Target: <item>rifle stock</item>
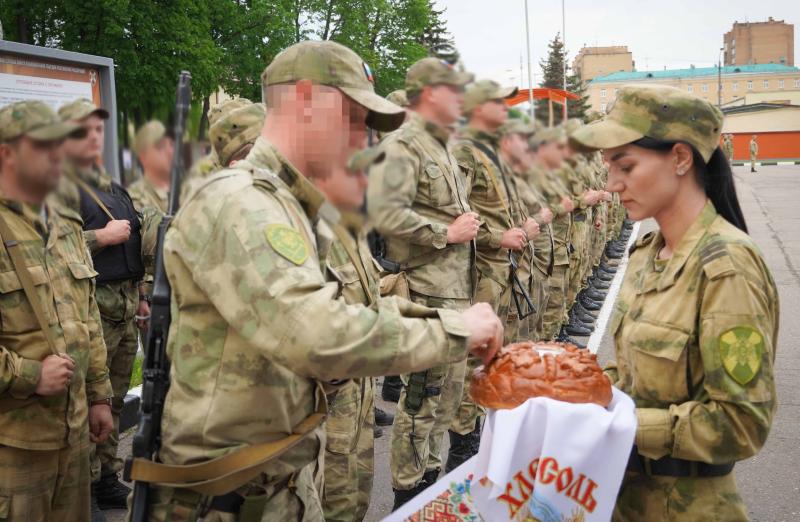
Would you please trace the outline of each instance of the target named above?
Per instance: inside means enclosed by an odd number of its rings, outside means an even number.
[[[169,362],[166,351],[167,340],[170,323],[170,302],[171,288],[165,272],[163,247],[165,234],[179,206],[180,183],[183,176],[182,140],[186,126],[187,115],[191,101],[191,74],[185,70],[180,73],[176,97],[176,109],[174,129],[175,149],[172,165],[169,203],[167,213],[159,224],[151,312],[151,316],[144,345],[143,378],[139,425],[132,441],[132,457],[126,462],[125,477],[129,481],[132,458],[155,459],[161,444],[161,422],[165,398],[169,387]],[[136,481],[134,485],[131,516],[132,522],[147,522],[148,510],[150,487],[148,482]]]

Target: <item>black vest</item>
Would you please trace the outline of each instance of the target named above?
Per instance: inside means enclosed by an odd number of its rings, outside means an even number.
[[[104,204],[116,220],[128,220],[131,225],[131,233],[128,241],[119,245],[107,246],[93,256],[94,268],[99,273],[95,281],[99,284],[128,280],[140,280],[144,275],[144,268],[141,252],[141,227],[140,218],[127,191],[117,183],[112,182],[110,193],[97,189],[93,192]],[[84,230],[95,230],[104,228],[110,220],[108,216],[90,195],[86,194],[83,188],[79,187],[81,193],[80,212],[84,222]]]

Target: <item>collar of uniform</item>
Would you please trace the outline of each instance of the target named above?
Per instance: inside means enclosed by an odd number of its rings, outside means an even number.
[[[681,239],[663,271],[657,281],[657,288],[660,292],[672,286],[689,258],[695,251],[698,243],[705,235],[718,215],[712,203],[708,199],[700,214]],[[652,243],[653,260],[665,243],[660,231]]]
[[[105,171],[103,167],[95,164],[88,168],[80,168],[68,160],[64,165],[65,172],[72,173],[91,186],[100,189],[98,190],[108,191],[111,186],[111,178]]]
[[[354,212],[342,211],[340,223],[344,227],[354,235],[357,237],[360,231],[364,229],[366,220],[364,215],[359,212]]]
[[[409,111],[410,116],[409,118],[410,126],[427,133],[437,140],[444,146],[446,146],[451,134],[450,130],[425,119],[420,115],[413,111]]]
[[[27,221],[42,234],[46,234],[47,227],[42,217],[42,211],[43,205],[38,205],[26,203],[15,200],[8,199],[2,191],[0,191],[0,204],[6,207]]]
[[[168,190],[159,188],[147,178],[143,177],[145,185],[158,199],[162,201],[166,201],[168,197]]]
[[[461,134],[466,138],[487,144],[496,151],[499,146],[499,135],[490,133],[468,126],[463,129]]]
[[[338,211],[328,202],[323,194],[284,157],[280,153],[275,147],[262,137],[259,137],[245,160],[257,168],[264,168],[277,174],[280,179],[285,183],[288,189],[304,208],[308,217],[313,220],[320,216],[332,223],[338,223],[340,216]]]

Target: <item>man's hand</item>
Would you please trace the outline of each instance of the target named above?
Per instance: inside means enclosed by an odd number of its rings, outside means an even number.
[[[472,212],[468,212],[456,218],[448,227],[447,232],[447,244],[459,244],[466,243],[474,239],[477,235],[480,224],[478,214]]]
[[[136,322],[139,329],[145,330],[148,325],[151,312],[148,302],[144,300],[140,300],[136,313]]]
[[[598,203],[599,199],[600,201],[601,193],[594,190],[587,190],[582,197],[582,201],[588,206],[592,206]]]
[[[110,406],[106,404],[95,404],[90,407],[88,416],[90,431],[90,440],[94,443],[104,443],[113,429],[113,421]]]
[[[598,219],[594,222],[594,226],[595,230],[599,231],[602,229],[602,225],[603,225],[602,221]]]
[[[534,239],[540,235],[541,228],[538,222],[532,218],[528,218],[523,226],[526,234],[529,241]]]
[[[543,207],[540,211],[536,216],[537,220],[545,224],[549,224],[552,222],[554,215],[551,209],[547,207]]]
[[[561,198],[561,203],[567,212],[573,212],[575,208],[575,207],[574,203],[571,198],[565,196]]]
[[[129,239],[131,231],[131,226],[129,220],[110,220],[104,228],[95,230],[95,235],[98,243],[101,247],[117,245],[125,242]]]
[[[61,354],[57,355],[48,355],[42,362],[41,373],[39,381],[35,389],[35,393],[41,396],[50,396],[62,394],[66,391],[70,384],[73,375],[75,364],[73,359],[68,354]]]
[[[468,349],[474,355],[481,358],[484,364],[488,364],[495,356],[498,350],[502,347],[504,330],[502,323],[488,303],[478,303],[463,311],[462,316],[465,324],[471,333],[467,340]]]
[[[518,251],[523,250],[528,240],[526,233],[523,229],[517,228],[513,228],[504,232],[501,239],[500,246],[499,247]]]
[[[604,190],[600,192],[602,194],[601,198],[603,201],[610,202],[613,200],[613,196],[611,192]]]

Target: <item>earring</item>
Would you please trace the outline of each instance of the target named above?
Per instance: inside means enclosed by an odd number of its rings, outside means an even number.
[[[684,176],[686,173],[686,171],[682,169],[678,169],[677,171],[677,175],[680,176]]]

